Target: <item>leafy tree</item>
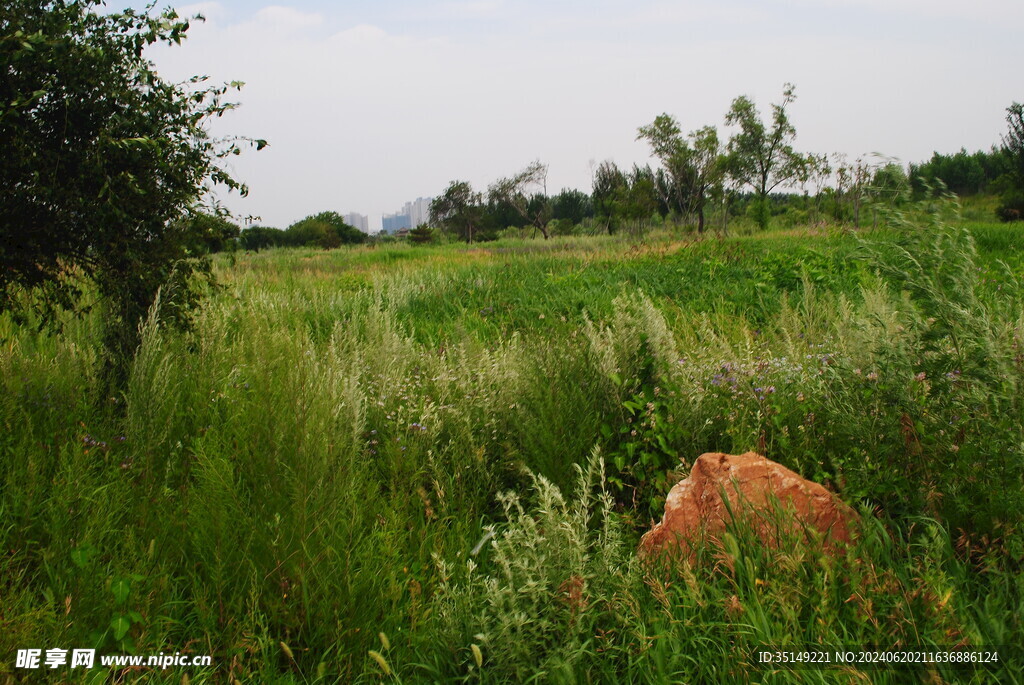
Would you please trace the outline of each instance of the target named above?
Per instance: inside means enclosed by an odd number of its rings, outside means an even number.
[[[484,213],[481,194],[474,191],[469,183],[465,181],[452,181],[442,194],[431,201],[430,209],[432,222],[456,234],[469,243],[473,242],[475,232],[479,229]]]
[[[595,169],[592,184],[592,199],[595,215],[599,220],[605,223],[610,234],[617,230],[619,213],[617,205],[624,193],[628,192],[629,184],[628,178],[617,166],[612,160],[605,160]]]
[[[1009,161],[1009,170],[1005,176],[1005,184],[1008,188],[1004,191],[1001,205],[997,211],[999,215],[1004,221],[1019,220],[1024,219],[1024,105],[1014,102],[1007,110],[1007,121],[1009,130],[1003,138],[1003,150]]]
[[[1003,138],[1003,148],[1010,159],[1019,184],[1024,185],[1024,104],[1014,102],[1007,109],[1007,114],[1006,118],[1009,129],[1007,133]]]
[[[335,248],[345,244],[356,244],[364,242],[368,239],[367,235],[358,229],[346,223],[341,215],[333,211],[326,211],[309,216],[292,224],[285,232],[285,244],[296,246],[315,246],[327,249]]]
[[[619,211],[624,218],[638,224],[646,221],[658,213],[659,205],[656,176],[648,164],[643,167],[635,165],[628,177],[628,187],[621,190],[618,199]]]
[[[871,182],[871,193],[874,198],[889,204],[899,205],[906,199],[909,186],[909,181],[907,173],[901,165],[893,161],[889,161],[884,163],[875,170]]]
[[[570,221],[572,225],[580,224],[588,217],[593,216],[594,211],[590,196],[580,190],[572,189],[564,189],[551,199],[551,210],[553,219]]]
[[[653,154],[662,164],[664,175],[656,179],[656,187],[663,203],[669,211],[683,214],[689,212],[693,171],[691,163],[691,152],[674,117],[667,114],[661,114],[649,125],[639,127],[637,139],[645,139],[651,147]]]
[[[875,165],[861,157],[850,163],[844,154],[835,154],[836,166],[837,188],[838,201],[845,199],[849,202],[855,228],[860,226],[860,211],[870,192],[870,182],[876,169]]]
[[[239,241],[243,249],[257,251],[267,248],[281,246],[286,244],[285,232],[277,228],[258,226],[252,226],[241,231]]]
[[[705,225],[705,208],[714,190],[720,186],[725,167],[716,129],[709,125],[688,134],[689,141],[683,138],[676,120],[668,114],[661,114],[652,124],[638,128],[638,139],[645,139],[650,145],[654,154],[662,164],[671,182],[671,207],[690,215],[696,214],[698,218],[698,232],[703,232]]]
[[[410,242],[417,245],[428,244],[434,241],[434,231],[427,224],[419,224],[417,227],[411,230],[408,237]]]
[[[0,144],[3,153],[0,181],[0,308],[11,308],[18,288],[37,288],[46,308],[75,305],[84,279],[92,280],[106,310],[107,370],[122,371],[138,342],[138,322],[145,316],[163,287],[161,315],[184,325],[198,294],[188,284],[193,274],[209,273],[202,260],[192,258],[194,223],[187,220],[189,210],[204,198],[208,183],[246,192],[219,164],[224,156],[239,153],[240,139],[218,142],[207,135],[204,122],[236,106],[222,100],[229,88],[241,88],[241,83],[209,88],[199,76],[184,84],[166,83],[142,55],[144,47],[155,43],[180,44],[190,25],[170,9],[154,16],[129,10],[108,15],[95,12],[100,0],[52,1],[9,0],[0,5]],[[266,141],[249,141],[261,149]]]
[[[926,188],[935,186],[937,181],[941,181],[946,188],[959,195],[971,195],[984,192],[990,183],[996,179],[1000,172],[996,170],[1001,166],[1005,168],[1005,163],[1001,164],[995,160],[989,160],[990,156],[1001,156],[1000,152],[986,153],[982,151],[970,153],[963,149],[952,155],[946,155],[935,152],[929,161],[921,164],[911,164],[910,173],[916,195],[920,197],[926,194]]]
[[[546,225],[551,218],[550,206],[545,195],[548,167],[538,160],[528,165],[525,169],[510,177],[501,179],[492,184],[488,190],[488,199],[491,204],[503,202],[513,207],[525,222],[541,232],[545,239],[551,237]],[[541,193],[529,193],[530,188],[540,188]]]
[[[225,216],[216,212],[211,213],[195,210],[179,220],[185,224],[179,229],[192,237],[189,245],[190,251],[195,254],[214,253],[232,249],[236,246],[236,240],[240,235],[240,227]]]
[[[796,130],[789,120],[786,108],[795,100],[794,85],[785,84],[782,103],[772,105],[772,118],[770,127],[766,126],[752,100],[745,96],[740,96],[734,100],[726,117],[726,124],[738,126],[739,130],[730,140],[728,146],[728,170],[736,181],[751,188],[756,195],[755,219],[762,229],[768,226],[770,215],[768,196],[778,186],[802,179],[806,169],[806,158],[792,149],[796,134]]]

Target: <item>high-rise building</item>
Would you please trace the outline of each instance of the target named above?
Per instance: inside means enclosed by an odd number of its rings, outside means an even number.
[[[430,204],[433,198],[426,198],[420,197],[413,201],[406,202],[400,211],[382,216],[382,228],[384,232],[394,233],[403,228],[410,229],[414,228],[421,224],[430,224]]]
[[[407,229],[411,228],[411,222],[409,214],[395,213],[393,214],[387,214],[382,216],[382,231],[389,233],[394,233],[403,228]]]
[[[343,218],[346,223],[360,230],[365,233],[369,232],[368,223],[368,216],[356,213],[345,214]]]
[[[405,208],[405,212],[409,214],[412,227],[430,223],[430,205],[432,198],[425,198],[419,197],[414,201],[406,203]]]

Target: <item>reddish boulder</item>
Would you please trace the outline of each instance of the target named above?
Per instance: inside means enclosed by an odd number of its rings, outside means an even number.
[[[726,523],[736,516],[752,523],[759,537],[767,545],[774,548],[778,545],[778,519],[773,514],[773,498],[782,509],[791,510],[796,520],[790,519],[791,530],[805,527],[819,532],[827,549],[838,543],[848,543],[855,513],[835,495],[823,487],[754,452],[739,455],[706,452],[696,460],[689,476],[674,486],[667,497],[664,518],[641,539],[641,554],[651,556],[664,552],[693,559],[693,546],[703,536],[714,543],[726,529]]]

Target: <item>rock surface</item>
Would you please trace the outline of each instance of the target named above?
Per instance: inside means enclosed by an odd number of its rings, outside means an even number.
[[[641,555],[650,556],[665,552],[693,559],[694,546],[702,536],[715,544],[734,515],[752,522],[759,537],[767,546],[778,547],[778,526],[773,511],[773,498],[784,508],[792,511],[796,520],[789,519],[791,527],[814,529],[821,534],[826,548],[833,549],[836,543],[848,543],[855,513],[835,495],[825,488],[754,452],[739,455],[706,452],[696,460],[689,476],[675,485],[667,497],[664,518],[641,539]]]

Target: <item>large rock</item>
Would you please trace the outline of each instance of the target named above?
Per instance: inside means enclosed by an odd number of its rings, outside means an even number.
[[[806,480],[790,470],[754,452],[739,455],[706,452],[696,460],[689,476],[674,486],[667,497],[664,519],[644,535],[641,541],[641,554],[651,556],[664,552],[693,559],[694,547],[703,536],[715,544],[734,515],[749,521],[763,542],[773,548],[778,546],[778,522],[789,521],[790,530],[814,529],[820,533],[827,549],[834,549],[837,543],[848,543],[855,513],[836,496],[819,484]],[[795,519],[775,516],[773,499],[777,501],[780,508],[793,511]]]

